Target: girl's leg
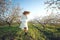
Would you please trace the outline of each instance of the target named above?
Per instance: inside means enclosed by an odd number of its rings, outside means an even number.
[[[24,27],[24,32],[28,32],[27,27]]]
[[[24,27],[25,36],[26,35],[27,35],[28,30],[27,27]]]

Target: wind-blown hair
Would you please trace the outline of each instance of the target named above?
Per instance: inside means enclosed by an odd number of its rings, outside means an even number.
[[[30,14],[30,12],[28,11],[24,11],[23,14],[25,15],[26,14]]]

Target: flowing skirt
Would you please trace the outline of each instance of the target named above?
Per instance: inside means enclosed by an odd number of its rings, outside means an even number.
[[[28,25],[26,21],[22,21],[20,25],[20,27],[23,31],[24,29],[24,27],[26,27],[28,31]]]

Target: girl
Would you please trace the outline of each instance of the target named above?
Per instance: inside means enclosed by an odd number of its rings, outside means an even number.
[[[20,19],[21,23],[20,27],[25,33],[26,36],[28,29],[27,21],[28,23],[28,15],[31,13],[28,11],[24,11],[23,14],[22,14]]]

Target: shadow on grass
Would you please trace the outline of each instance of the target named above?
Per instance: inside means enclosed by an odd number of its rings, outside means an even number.
[[[24,39],[29,40],[33,40],[33,39],[28,32],[28,35],[24,36],[24,32],[18,27],[0,27],[0,40],[26,40]]]
[[[18,35],[16,34],[20,29],[17,27],[0,27],[0,40],[14,40],[14,38]]]
[[[60,40],[60,36],[59,36],[55,33],[50,31],[44,30],[46,29],[42,30],[36,26],[33,25],[35,28],[39,30],[42,34],[46,36],[46,40]],[[56,29],[59,31],[57,32],[60,32],[60,28]],[[59,35],[60,35],[60,34],[59,33]]]

